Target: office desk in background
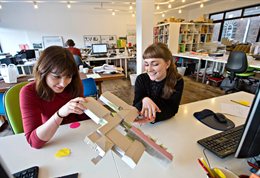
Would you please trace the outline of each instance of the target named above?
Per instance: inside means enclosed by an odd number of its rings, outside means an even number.
[[[201,68],[201,61],[204,60],[205,62],[205,69],[202,76],[202,83],[204,83],[205,82],[207,66],[208,66],[208,62],[213,62],[213,66],[218,65],[222,65],[221,68],[222,68],[221,71],[222,75],[224,73],[225,67],[226,64],[228,59],[228,55],[225,55],[221,57],[213,57],[205,55],[194,54],[186,53],[179,53],[177,54],[173,54],[173,57],[177,57],[186,59],[190,59],[198,61],[197,70],[196,81],[198,81],[199,77],[199,72]],[[255,60],[252,56],[247,56],[248,62],[248,66],[251,67],[255,68],[260,69],[260,62],[259,60]],[[182,60],[182,65],[184,65],[183,62]]]
[[[124,60],[124,66],[125,76],[127,79],[128,75],[128,60],[130,59],[134,59],[135,57],[130,56],[118,55],[120,56],[109,57],[99,58],[89,57],[82,60],[85,61],[89,63],[92,61],[106,61],[107,65],[108,64],[110,60],[119,60],[120,64],[120,68],[121,66],[123,69],[122,60]]]
[[[205,172],[198,163],[197,158],[204,157],[203,152],[204,148],[197,143],[197,140],[219,132],[221,132],[210,128],[198,121],[193,117],[193,113],[207,108],[215,112],[221,112],[221,103],[235,104],[229,100],[241,100],[252,101],[254,95],[244,92],[240,92],[214,98],[187,104],[181,105],[177,114],[172,119],[154,124],[149,124],[139,127],[145,133],[156,139],[158,143],[162,143],[173,155],[173,160],[167,167],[160,163],[156,158],[144,153],[136,167],[132,169],[126,164],[116,155],[111,151],[95,166],[90,160],[98,154],[83,141],[86,136],[98,127],[90,120],[81,122],[81,126],[76,129],[70,129],[68,125],[64,125],[60,127],[54,137],[46,146],[39,150],[31,148],[27,143],[23,134],[4,137],[0,138],[0,153],[3,159],[12,173],[37,164],[40,168],[40,174],[39,178],[52,177],[58,176],[75,172],[79,172],[81,178],[93,177],[126,178],[147,178],[145,177],[156,178],[160,177],[167,178],[185,178],[189,177],[200,178],[206,177]],[[209,151],[205,151],[212,167],[224,167],[231,170],[237,174],[249,174],[249,167],[245,159],[236,159],[232,155],[222,160]],[[65,147],[70,148],[72,152],[70,156],[58,159],[54,157],[55,151]],[[232,116],[226,116],[230,119],[233,120],[236,126],[244,123],[246,119]]]
[[[99,94],[103,93],[102,92],[102,82],[104,81],[111,80],[120,79],[124,78],[124,74],[99,74],[100,76],[100,78],[94,78],[95,81],[97,86],[99,87]],[[1,80],[0,83],[0,93],[4,93],[7,90],[18,83],[26,81],[28,81],[28,79],[32,79],[34,77],[31,75],[26,75],[22,76],[17,79],[17,83],[5,83],[4,80]],[[83,73],[80,73],[81,80],[87,78],[87,74]]]

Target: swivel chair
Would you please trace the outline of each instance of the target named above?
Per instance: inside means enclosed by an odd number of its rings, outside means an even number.
[[[22,87],[28,83],[29,82],[22,82],[20,83],[15,85],[5,92],[4,97],[4,106],[6,114],[7,119],[11,127],[14,134],[22,133],[24,132],[23,129],[22,118],[20,109],[19,96],[20,91]]]
[[[73,55],[74,59],[75,62],[78,68],[79,68],[80,65],[83,65],[83,63],[80,57],[81,56],[75,55]]]
[[[227,93],[235,91],[239,91],[239,85],[240,79],[242,79],[244,77],[248,77],[253,75],[253,73],[252,72],[248,73],[244,73],[247,71],[248,67],[248,63],[246,53],[241,51],[232,51],[229,56],[227,62],[225,69],[229,72],[229,77],[223,80],[220,87],[221,89],[225,90],[225,93]]]
[[[97,100],[98,96],[98,92],[96,84],[94,79],[92,78],[85,78],[87,79],[83,79],[82,82],[84,91],[83,96],[85,97],[90,96],[94,96]]]
[[[89,68],[93,68],[85,62],[82,61],[80,56],[76,55],[73,55],[74,59],[75,62],[78,68],[79,68],[80,65],[83,65],[84,69],[86,67]]]

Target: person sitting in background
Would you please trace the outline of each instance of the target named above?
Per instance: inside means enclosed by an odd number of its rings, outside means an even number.
[[[184,85],[183,77],[178,73],[170,51],[166,45],[162,43],[157,43],[149,46],[144,52],[143,56],[144,62],[144,66],[146,73],[140,74],[137,78],[135,84],[135,94],[133,104],[140,112],[143,118],[135,121],[141,123],[152,122],[152,123],[168,119],[174,116],[178,111],[179,105],[180,103]]]
[[[73,55],[77,55],[82,59],[81,53],[79,49],[74,47],[75,45],[74,41],[72,39],[68,39],[66,43],[66,45],[69,47],[67,48]]]
[[[35,148],[40,148],[53,137],[60,124],[64,124],[87,119],[89,118],[82,112],[87,108],[81,102],[87,102],[87,99],[82,97],[83,95],[83,88],[76,64],[70,51],[64,48],[56,46],[52,46],[45,49],[41,55],[34,68],[34,73],[35,81],[29,83],[22,88],[20,94],[20,105],[22,117],[24,132],[27,140],[30,145]]]

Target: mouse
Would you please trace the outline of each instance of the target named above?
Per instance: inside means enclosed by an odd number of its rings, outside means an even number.
[[[224,114],[220,113],[216,113],[214,116],[215,120],[219,122],[220,123],[227,123],[227,118]]]

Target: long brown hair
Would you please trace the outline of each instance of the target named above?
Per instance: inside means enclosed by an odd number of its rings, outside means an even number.
[[[178,72],[174,61],[173,60],[172,54],[168,47],[165,44],[161,43],[154,43],[146,48],[143,54],[143,59],[157,58],[161,58],[166,62],[168,63],[170,60],[170,64],[167,70],[166,79],[166,81],[163,90],[162,97],[166,99],[170,97],[175,90],[174,88],[178,80],[180,80],[182,77]]]
[[[71,93],[71,97],[75,97],[80,96],[80,95],[83,91],[82,90],[82,85],[81,81],[76,64],[75,65],[74,59],[70,51],[64,48],[57,46],[50,46],[43,51],[37,63],[34,67],[34,73],[36,84],[36,91],[39,97],[48,101],[52,100],[55,94],[53,90],[47,85],[46,81],[46,77],[50,72],[54,72],[59,75],[60,74],[73,77],[70,83],[64,90],[70,93]]]

